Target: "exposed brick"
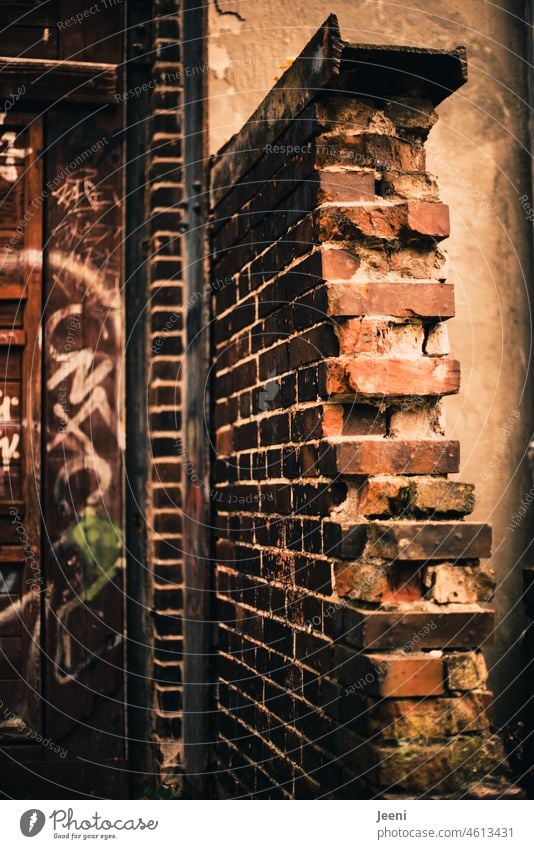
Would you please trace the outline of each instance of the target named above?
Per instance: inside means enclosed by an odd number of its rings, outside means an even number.
[[[344,610],[343,633],[345,640],[354,646],[373,649],[385,649],[413,645],[416,649],[425,648],[435,649],[445,646],[452,648],[470,648],[474,645],[491,644],[494,619],[493,612],[474,605],[459,605],[444,612],[429,605],[421,610],[376,610],[348,609]]]
[[[356,557],[365,552],[366,556],[395,560],[418,560],[469,559],[481,557],[489,557],[491,553],[491,529],[489,525],[471,522],[452,523],[448,522],[424,522],[400,521],[393,523],[372,522],[357,524],[344,528],[340,527],[338,549],[340,556],[349,558]]]
[[[461,698],[428,698],[418,701],[409,698],[400,700],[390,699],[368,704],[366,729],[370,735],[378,735],[383,739],[395,741],[399,739],[417,741],[429,741],[459,734],[488,731],[489,724],[483,695],[475,692]]]
[[[339,596],[357,601],[363,601],[376,603],[391,602],[418,601],[423,599],[423,576],[419,565],[415,566],[397,563],[392,564],[384,561],[362,557],[350,562],[334,564],[335,587]]]
[[[435,792],[442,792],[464,790],[467,782],[472,776],[473,772],[479,770],[484,774],[490,773],[495,769],[501,768],[506,759],[501,741],[496,736],[478,735],[464,735],[453,738],[449,742],[423,746],[414,743],[406,745],[401,748],[389,747],[378,747],[374,750],[372,761],[375,765],[375,780],[379,786],[389,787],[393,786],[419,794],[430,788]]]
[[[356,405],[344,406],[337,404],[327,404],[308,408],[294,412],[292,418],[292,439],[296,442],[305,442],[309,440],[317,440],[324,437],[348,435],[385,435],[386,429],[385,416],[376,409],[367,405]]]
[[[415,317],[440,319],[445,319],[454,316],[454,305],[453,286],[445,283],[397,283],[371,282],[369,283],[329,283],[325,289],[324,311],[330,316],[335,317],[347,316],[386,315],[411,318]]]
[[[320,172],[319,178],[320,182],[320,194],[318,198],[318,202],[347,201],[363,200],[368,201],[375,199],[375,177],[374,172],[354,171],[325,171]]]
[[[388,517],[397,515],[405,510],[407,498],[410,491],[410,478],[399,476],[385,476],[368,478],[358,489],[358,514],[365,517]]]
[[[357,395],[375,397],[411,395],[424,396],[437,396],[458,393],[460,384],[460,369],[457,361],[421,357],[417,359],[397,359],[390,357],[359,357],[353,359],[328,361],[325,368],[324,389],[326,395],[333,397]]]
[[[341,648],[336,652],[336,666],[339,666],[339,678],[348,692],[361,691],[386,698],[422,696],[438,696],[444,693],[444,674],[443,659],[424,652],[415,652],[409,655],[375,654],[355,654],[349,650]]]
[[[316,160],[319,166],[337,165],[341,162],[355,161],[365,167],[390,169],[406,171],[423,171],[425,166],[425,156],[423,147],[396,138],[378,134],[369,133],[359,136],[341,139],[336,136],[328,135],[319,136],[316,143],[317,155]]]
[[[319,282],[320,279],[329,280],[350,280],[357,272],[360,266],[360,262],[357,256],[349,251],[342,248],[320,247],[321,248],[313,255],[316,270],[313,278]]]
[[[233,453],[233,427],[230,425],[219,429],[216,433],[216,448],[218,453],[227,456]]]
[[[445,563],[427,568],[425,576],[425,585],[428,589],[428,598],[441,604],[454,603],[469,603],[490,601],[495,591],[496,579],[494,571],[488,566],[462,566]]]
[[[431,237],[435,240],[446,238],[450,230],[448,208],[443,204],[417,201],[413,202],[377,205],[332,206],[324,207],[317,213],[318,230],[320,239],[326,241],[337,240],[348,240],[360,237],[390,240],[398,239],[405,233],[407,237]]]
[[[411,509],[422,514],[445,513],[464,515],[472,512],[475,502],[474,485],[444,479],[428,478],[419,478],[411,482],[408,497],[408,503]]]
[[[445,438],[439,396],[459,391],[459,365],[449,357],[444,320],[454,316],[453,287],[445,282],[445,255],[437,244],[449,234],[448,209],[439,202],[436,180],[425,172],[424,142],[436,119],[437,90],[426,76],[441,67],[442,54],[425,55],[425,74],[413,75],[417,91],[406,92],[401,71],[367,78],[360,70],[344,70],[343,85],[370,86],[373,97],[316,92],[313,103],[281,121],[275,110],[237,134],[213,164],[211,244],[215,310],[213,382],[216,448],[214,502],[217,549],[214,614],[218,619],[218,768],[228,776],[229,794],[271,798],[360,797],[392,793],[409,796],[438,786],[438,793],[455,794],[496,765],[503,750],[489,737],[485,683],[464,660],[493,633],[493,613],[477,605],[493,592],[493,575],[477,558],[489,555],[490,533],[487,526],[458,521],[474,508],[473,487],[446,479],[459,468],[459,444]],[[421,54],[392,51],[393,63],[419,62]],[[373,48],[352,48],[368,60],[377,58]],[[283,94],[284,79],[277,84],[276,105]]]
[[[447,686],[449,690],[467,691],[475,690],[484,686],[487,680],[488,674],[484,658],[480,652],[470,652],[459,654],[448,654],[446,660],[446,672]]]
[[[354,439],[335,443],[326,441],[322,446],[321,468],[325,474],[367,475],[382,474],[444,474],[457,472],[459,467],[459,445],[457,441],[437,440],[391,440],[370,438],[365,440]]]
[[[364,317],[337,322],[335,328],[339,345],[339,355],[344,356],[352,356],[358,354],[373,354],[380,355],[393,353],[399,356],[418,356],[422,354],[425,343],[425,328],[423,322],[417,319],[387,319],[365,318]]]

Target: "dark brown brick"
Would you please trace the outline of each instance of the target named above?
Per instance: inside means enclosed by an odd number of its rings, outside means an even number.
[[[425,610],[403,611],[385,611],[377,610],[345,609],[343,617],[343,637],[345,641],[357,647],[373,649],[404,648],[420,649],[455,648],[473,648],[483,645],[491,645],[494,625],[494,612],[474,605],[464,605],[462,609],[443,611],[430,605]]]
[[[339,555],[346,558],[359,557],[363,552],[367,556],[399,561],[406,560],[449,560],[474,559],[491,556],[491,527],[486,524],[470,522],[424,522],[400,521],[391,523],[379,522],[362,523],[346,529],[339,527],[340,541],[338,548]]]
[[[459,445],[456,441],[420,439],[408,440],[392,440],[373,438],[362,440],[355,439],[333,443],[324,442],[321,448],[322,456],[320,462],[321,471],[326,474],[364,475],[381,474],[444,474],[457,472],[459,467]]]

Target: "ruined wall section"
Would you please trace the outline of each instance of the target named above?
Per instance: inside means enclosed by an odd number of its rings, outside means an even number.
[[[441,398],[459,390],[460,367],[448,350],[446,321],[454,316],[454,296],[441,243],[449,234],[448,208],[440,202],[435,179],[425,169],[425,142],[435,120],[435,91],[423,83],[409,97],[384,88],[370,97],[347,92],[321,94],[276,132],[252,119],[216,159],[213,174],[212,280],[216,280],[213,385],[215,403],[217,546],[217,616],[219,620],[219,757],[227,795],[292,798],[365,794],[438,797],[481,794],[479,779],[506,771],[502,743],[491,731],[485,707],[491,700],[480,646],[493,635],[493,612],[485,607],[495,589],[492,569],[479,561],[491,555],[491,528],[466,520],[474,505],[473,486],[447,478],[459,470],[459,444],[446,438]],[[257,157],[248,171],[223,162],[238,155],[241,134]],[[502,777],[486,780],[484,793],[500,793]],[[396,62],[384,50],[382,63]]]

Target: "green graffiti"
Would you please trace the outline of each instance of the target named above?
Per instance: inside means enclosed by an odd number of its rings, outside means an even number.
[[[109,518],[99,516],[93,508],[87,508],[85,512],[80,515],[77,522],[68,529],[66,542],[77,547],[79,552],[83,570],[83,588],[82,596],[85,601],[91,602],[96,598],[107,583],[112,579],[119,567],[122,550],[122,538],[119,530]]]

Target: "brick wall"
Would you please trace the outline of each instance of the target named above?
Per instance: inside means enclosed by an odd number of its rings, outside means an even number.
[[[149,207],[150,245],[148,262],[150,330],[149,351],[149,405],[150,457],[148,491],[149,565],[152,581],[152,612],[154,627],[153,667],[154,691],[154,736],[157,757],[163,781],[173,783],[182,771],[183,562],[182,525],[183,490],[182,375],[184,343],[182,255],[183,183],[182,119],[181,6],[179,0],[154,0],[154,54],[150,142],[147,188]]]
[[[213,166],[212,284],[214,288],[214,395],[217,617],[219,621],[218,762],[224,795],[284,798],[378,794],[385,796],[493,796],[505,793],[505,757],[500,739],[491,732],[486,708],[491,702],[481,644],[492,639],[493,613],[485,607],[494,590],[494,573],[479,560],[490,556],[491,528],[465,519],[474,507],[473,486],[447,478],[459,470],[459,445],[445,435],[441,397],[459,390],[459,365],[448,351],[446,321],[454,315],[453,287],[446,282],[446,257],[440,244],[449,234],[448,208],[440,203],[435,179],[425,169],[425,141],[437,117],[433,107],[465,81],[464,53],[354,47],[339,41],[334,18],[283,77],[247,125],[221,151]],[[320,54],[329,72],[308,96],[294,97],[299,69],[303,79]]]

